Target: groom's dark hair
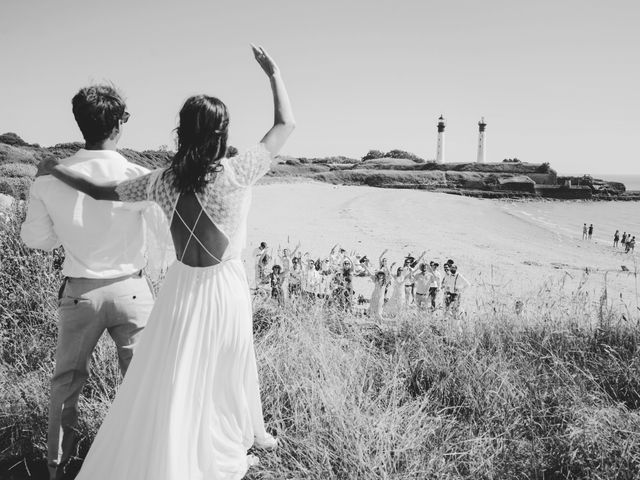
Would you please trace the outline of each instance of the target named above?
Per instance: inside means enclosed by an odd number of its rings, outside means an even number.
[[[110,135],[114,127],[118,126],[119,119],[122,119],[126,109],[126,105],[121,95],[113,86],[107,85],[95,85],[83,88],[72,98],[72,108],[75,119],[87,143],[94,143],[106,140]]]

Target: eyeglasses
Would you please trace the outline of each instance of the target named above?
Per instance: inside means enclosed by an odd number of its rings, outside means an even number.
[[[124,125],[125,122],[126,124],[130,117],[130,113],[126,111],[122,114],[121,121]]]

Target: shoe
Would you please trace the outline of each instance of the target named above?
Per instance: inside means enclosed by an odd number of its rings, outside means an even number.
[[[49,477],[50,480],[61,480],[63,479],[65,474],[64,469],[62,466],[49,465],[48,467]]]
[[[267,450],[271,450],[275,449],[278,445],[278,439],[269,434],[265,432],[265,436],[255,437],[254,442],[255,447]]]

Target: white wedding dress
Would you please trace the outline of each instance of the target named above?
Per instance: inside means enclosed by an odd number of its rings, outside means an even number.
[[[145,330],[124,380],[83,464],[77,480],[204,480],[239,479],[245,475],[250,462],[247,451],[255,442],[270,440],[264,426],[252,332],[252,315],[249,288],[240,255],[245,243],[247,215],[251,198],[251,186],[270,169],[271,154],[260,144],[241,155],[221,161],[223,168],[196,198],[201,212],[195,223],[183,225],[191,232],[185,248],[201,248],[220,263],[206,267],[191,267],[177,260],[170,266]],[[181,196],[171,184],[172,172],[159,170],[121,184],[116,188],[123,201],[152,201],[159,204],[171,224]],[[217,250],[202,240],[201,227],[214,224],[228,243]]]

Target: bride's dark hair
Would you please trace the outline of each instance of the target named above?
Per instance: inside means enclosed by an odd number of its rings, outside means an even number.
[[[198,94],[187,99],[179,114],[179,124],[177,128],[177,151],[172,160],[171,169],[174,174],[173,185],[180,193],[197,192],[202,192],[207,182],[207,174],[218,172],[221,168],[220,161],[227,153],[227,145],[229,116],[225,104],[217,98]]]

